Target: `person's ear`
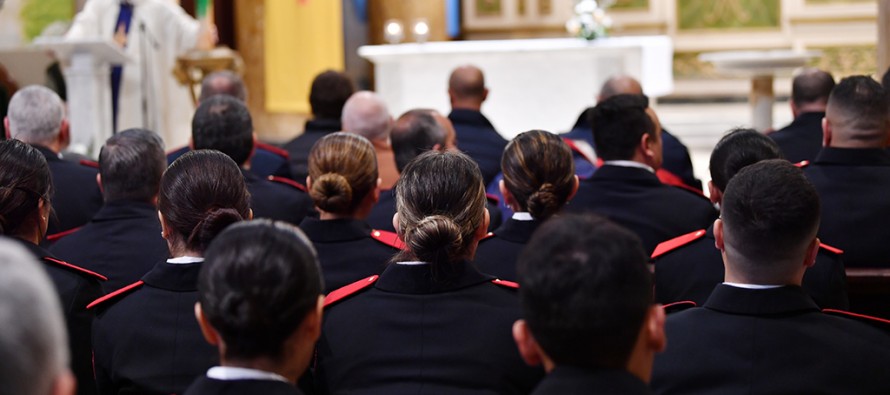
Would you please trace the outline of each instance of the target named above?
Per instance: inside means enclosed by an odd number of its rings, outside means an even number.
[[[301,337],[307,340],[307,343],[314,344],[319,339],[321,332],[323,320],[324,299],[324,295],[319,295],[317,301],[316,308],[310,312],[304,319],[300,326]]]
[[[99,173],[97,173],[96,178],[96,182],[100,190],[100,192],[104,194],[104,189],[102,185],[101,178],[101,174]]]
[[[7,116],[8,117],[4,117],[5,137],[7,140],[11,139],[11,130],[9,126],[9,117]]]
[[[220,337],[218,333],[212,326],[203,312],[200,302],[196,302],[194,306],[194,313],[202,334],[205,339],[210,345],[217,346],[220,344]]]
[[[807,268],[814,267],[816,260],[820,247],[820,241],[818,237],[813,239],[807,247],[807,252],[803,263]]]
[[[540,348],[530,331],[525,320],[520,319],[513,324],[512,331],[513,337],[521,356],[525,363],[531,366],[540,366],[544,361],[544,356],[541,355]]]
[[[655,156],[654,147],[654,139],[652,135],[648,133],[643,133],[640,139],[638,147],[642,157],[646,159],[647,163]]]
[[[486,101],[489,94],[489,89],[486,87],[483,92],[482,99],[483,102]]]
[[[796,104],[793,100],[789,100],[790,107],[791,109],[792,115],[794,118],[798,117],[799,113],[798,111],[799,111]]]
[[[307,190],[311,190],[312,186],[312,180],[311,176],[307,176],[305,181]]]
[[[484,208],[484,215],[483,220],[479,227],[476,230],[474,236],[476,240],[481,240],[486,236],[488,232],[488,228],[490,224],[490,214],[487,208]]]
[[[569,201],[575,196],[579,189],[580,183],[579,177],[575,174],[573,177],[573,184],[572,189],[566,200],[567,202]]]
[[[58,137],[59,146],[62,150],[69,146],[71,140],[69,123],[67,119],[62,119],[62,120]]]
[[[373,194],[373,203],[376,204],[379,200],[381,190],[380,186],[382,183],[382,178],[378,178],[375,186],[372,192]]]
[[[665,326],[666,314],[663,308],[659,303],[650,307],[646,317],[644,329],[646,331],[647,347],[655,353],[664,351],[667,345],[667,337],[665,333]]]
[[[247,161],[248,162],[255,156],[257,148],[257,143],[258,139],[256,133],[252,131],[252,147],[249,155]]]
[[[401,232],[401,230],[399,224],[399,215],[397,211],[393,216],[392,221],[393,228],[394,228],[397,234],[400,239],[403,239],[404,235]]]
[[[248,220],[248,221],[253,219],[254,217],[254,213],[251,207],[249,210],[248,217],[245,219]]]
[[[168,231],[169,227],[163,214],[159,211],[158,212],[158,217],[161,228],[161,234],[162,238],[167,239],[169,236]]]
[[[722,192],[714,185],[713,181],[709,181],[708,183],[709,197],[710,201],[714,204],[718,204],[722,202]]]
[[[719,218],[715,220],[714,225],[715,245],[717,249],[721,251],[725,251],[725,243],[723,229],[723,224],[722,219]]]
[[[437,143],[436,145],[435,143],[431,150],[432,151],[444,151],[443,146],[442,144]]]
[[[519,207],[518,203],[515,198],[505,186],[505,182],[502,178],[498,183],[498,188],[504,200],[504,204],[512,210],[515,211],[519,211]]]
[[[194,143],[193,137],[191,137],[189,138],[188,147],[190,151],[193,151],[195,146]]]
[[[823,147],[829,147],[831,143],[832,139],[832,126],[829,120],[825,116],[822,120],[823,138]]]
[[[74,395],[77,387],[76,380],[72,372],[67,368],[63,368],[55,378],[54,378],[51,389],[50,394],[55,395]],[[82,385],[89,385],[85,383]]]

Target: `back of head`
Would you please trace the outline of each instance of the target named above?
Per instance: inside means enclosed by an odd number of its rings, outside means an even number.
[[[890,100],[881,86],[869,76],[852,76],[842,79],[833,89],[829,98],[826,113],[826,118],[831,127],[832,135],[832,146],[853,142],[877,148],[882,147],[886,144],[890,130],[890,121],[887,116],[890,111]]]
[[[470,158],[462,153],[443,151],[429,151],[417,157],[406,166],[396,186],[396,198],[398,218],[398,232],[408,248],[396,258],[402,260],[416,260],[438,264],[452,263],[471,258],[477,242],[474,236],[479,227],[483,225],[486,200],[482,177],[478,165]],[[448,265],[439,265],[444,269]]]
[[[171,228],[170,237],[175,242],[179,242],[190,251],[203,253],[212,239],[227,226],[250,217],[250,198],[240,169],[227,155],[207,149],[187,152],[172,163],[162,177],[158,202],[159,211]]]
[[[751,281],[763,284],[776,284],[801,267],[808,245],[814,240],[819,225],[821,212],[819,197],[815,189],[804,175],[801,169],[782,159],[772,159],[758,162],[743,168],[729,182],[723,195],[722,216],[725,250],[727,265],[731,264],[735,272],[742,273]]]
[[[315,252],[311,243],[299,229],[285,223],[257,220],[233,225],[220,234],[207,250],[198,281],[199,300],[203,314],[222,338],[225,345],[223,358],[230,363],[266,357],[276,362],[293,356],[283,353],[286,343],[308,314],[315,309],[323,289],[320,271]],[[312,351],[310,346],[304,351],[308,356]]]
[[[449,92],[454,98],[462,100],[474,99],[481,102],[485,96],[485,80],[483,72],[478,67],[471,65],[466,65],[457,68],[452,71],[449,80]]]
[[[0,289],[0,320],[5,323],[0,335],[0,378],[3,384],[0,388],[0,395],[49,395],[54,384],[64,374],[68,374],[69,350],[66,331],[58,296],[49,278],[39,263],[22,247],[6,240],[0,240]]]
[[[763,160],[776,159],[781,159],[782,155],[779,147],[772,139],[753,129],[739,128],[729,131],[715,146],[710,157],[709,168],[713,183],[720,191],[724,191],[729,180],[740,170],[744,167]]]
[[[47,87],[32,85],[19,90],[13,95],[8,104],[9,132],[11,137],[31,144],[47,145],[59,135],[65,115],[64,106],[59,96]]]
[[[534,219],[543,220],[548,218],[558,211],[565,205],[573,191],[575,183],[574,166],[571,149],[560,137],[542,130],[533,130],[520,134],[507,144],[501,159],[501,166],[506,188],[515,199],[521,211],[528,211]]]
[[[444,148],[446,137],[446,132],[436,120],[429,110],[415,109],[407,112],[400,116],[396,122],[391,135],[392,147],[394,154],[397,169],[401,172],[410,161],[422,153],[432,149],[437,145]]]
[[[317,118],[326,119],[341,120],[343,108],[348,99],[355,91],[354,85],[348,75],[344,73],[331,70],[327,70],[316,76],[312,83],[309,98],[312,114]]]
[[[100,152],[99,159],[99,164],[104,201],[109,202],[120,200],[128,200],[144,202],[152,202],[157,195],[161,178],[166,168],[166,160],[163,142],[158,134],[144,129],[129,129],[115,134],[107,140]]]
[[[218,95],[209,98],[201,102],[194,115],[192,122],[192,141],[194,150],[213,149],[224,153],[233,159],[239,166],[247,162],[254,148],[252,119],[248,110],[244,103],[230,96]]]
[[[814,68],[805,68],[797,73],[792,82],[792,88],[791,99],[798,108],[809,104],[818,104],[825,105],[835,85],[834,79],[830,73]]]
[[[519,293],[526,321],[536,341],[557,366],[572,366],[586,368],[625,369],[652,301],[652,286],[650,274],[646,266],[647,257],[638,237],[629,231],[603,218],[592,215],[568,215],[556,217],[545,223],[535,233],[518,260]]]
[[[613,96],[624,94],[635,95],[642,95],[643,93],[642,87],[638,81],[632,77],[625,75],[617,75],[609,78],[602,86],[598,97],[598,101],[604,101]]]
[[[52,183],[51,174],[45,158],[38,150],[21,141],[15,140],[0,141],[0,234],[11,236],[19,236],[33,231],[38,224],[35,214],[38,210],[41,199],[46,204],[50,204],[50,196],[52,196]]]
[[[247,102],[247,92],[246,87],[242,78],[233,72],[226,70],[214,72],[206,76],[202,82],[201,93],[198,101],[202,102],[213,96],[220,95],[230,96],[242,102]]]
[[[371,141],[376,141],[388,139],[393,125],[392,117],[387,107],[380,97],[375,93],[368,91],[360,91],[355,93],[348,99],[344,105],[341,119],[342,123],[342,127],[344,131],[354,133],[366,138]]]
[[[628,160],[632,158],[642,136],[647,133],[654,138],[657,136],[654,123],[646,111],[648,107],[648,98],[642,95],[636,95],[620,94],[609,98],[597,104],[591,111],[591,123],[594,136],[595,150],[598,156],[605,160]]]
[[[342,132],[325,135],[313,147],[309,156],[309,173],[312,183],[309,193],[318,208],[328,213],[350,215],[356,210],[368,193],[372,192],[377,185],[378,174],[375,149],[368,140],[358,135]]]

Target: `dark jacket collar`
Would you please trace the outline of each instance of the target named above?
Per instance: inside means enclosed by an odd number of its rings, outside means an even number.
[[[375,285],[376,288],[384,291],[407,294],[428,294],[446,292],[455,290],[491,281],[495,278],[481,273],[473,266],[464,261],[444,267],[439,267],[433,264],[409,265],[390,264],[380,276]],[[443,271],[450,272],[446,280],[434,280],[435,277],[441,278],[446,276]]]
[[[42,145],[35,144],[31,144],[32,146],[43,154],[47,161],[60,161],[62,160],[57,153]]]
[[[540,221],[535,220],[527,221],[521,221],[510,218],[494,231],[495,236],[501,239],[512,242],[524,244],[528,242],[531,236],[540,224]]]
[[[240,168],[241,172],[244,177],[245,184],[249,184],[258,182],[262,180],[262,178],[261,178],[254,173],[250,171],[243,168]]]
[[[107,202],[97,213],[93,218],[92,222],[108,221],[124,219],[145,218],[152,218],[157,219],[157,209],[154,205],[144,202],[129,200],[116,200],[118,201]]]
[[[595,171],[589,180],[617,180],[654,186],[659,186],[663,185],[655,174],[645,169],[632,167],[609,165],[603,165]]]
[[[458,109],[460,108],[452,110],[448,117],[454,124],[468,124],[482,126],[489,128],[494,129],[493,125],[481,112],[468,109]]]
[[[883,149],[877,148],[839,148],[825,147],[819,153],[814,162],[815,164],[826,165],[850,165],[873,166],[890,166],[890,153]]]
[[[753,315],[757,316],[797,314],[811,312],[819,312],[819,308],[809,295],[799,286],[786,286],[768,289],[748,289],[731,286],[724,284],[719,284],[714,290],[703,306],[709,309],[732,314]]]
[[[304,231],[311,241],[323,243],[356,240],[370,237],[372,229],[367,223],[361,220],[353,219],[345,219],[323,220],[306,217],[300,224],[300,228]]]
[[[825,111],[820,111],[818,112],[805,112],[798,115],[792,122],[789,126],[808,125],[813,124],[817,124],[821,125],[821,121],[825,116]]]
[[[146,284],[153,287],[176,292],[193,292],[197,291],[198,276],[201,268],[201,263],[177,264],[171,264],[164,261],[157,264],[147,273],[141,278]]]
[[[652,394],[647,385],[637,377],[624,370],[590,370],[574,367],[558,366],[544,378],[535,389],[532,394],[542,394],[575,393],[582,390],[600,394],[619,395]]]
[[[318,118],[309,120],[305,123],[304,132],[307,133],[333,133],[342,130],[342,126],[340,120],[326,119],[321,119]]]
[[[40,246],[20,239],[15,237],[9,237],[8,240],[12,240],[16,242],[28,250],[32,255],[38,259],[42,260],[47,257],[50,258],[57,259],[52,253]]]

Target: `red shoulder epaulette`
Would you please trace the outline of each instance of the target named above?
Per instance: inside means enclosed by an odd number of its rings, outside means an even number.
[[[389,246],[397,249],[404,250],[405,246],[404,242],[400,239],[396,233],[387,231],[379,230],[372,230],[371,235],[373,239],[378,241]]]
[[[99,163],[94,161],[85,159],[81,159],[79,162],[80,165],[98,169],[99,167]]]
[[[75,228],[64,231],[49,235],[46,236],[46,240],[52,242],[54,242],[58,240],[74,233],[80,230],[83,227],[79,227]]]
[[[668,314],[684,310],[690,308],[697,307],[697,304],[693,301],[679,301],[677,302],[669,303],[662,306],[666,313]]]
[[[593,164],[597,167],[601,167],[602,164],[595,160],[592,160],[586,153],[582,151],[572,139],[567,138],[563,137],[563,140],[570,149],[571,150],[582,157],[587,161],[592,164]]]
[[[260,142],[256,142],[255,146],[257,149],[261,149],[265,150],[282,157],[285,159],[289,159],[289,153],[287,150],[265,143]]]
[[[890,320],[882,318],[835,309],[823,309],[822,312],[826,314],[848,318],[878,326],[886,330],[890,330]]]
[[[662,242],[656,247],[651,256],[651,259],[655,259],[671,251],[694,241],[705,236],[706,230],[702,229]]]
[[[374,275],[345,286],[331,292],[325,297],[324,304],[324,309],[336,303],[369,287],[375,283],[379,277],[378,275]]]
[[[87,305],[87,309],[91,309],[110,300],[114,299],[118,297],[141,287],[145,283],[141,280],[134,283],[112,292],[104,296],[99,298]]]
[[[695,188],[689,186],[685,184],[681,178],[673,173],[663,168],[656,171],[656,175],[662,183],[668,185],[682,189],[695,194],[701,197],[706,198],[702,191]]]
[[[799,168],[803,168],[807,167],[810,163],[811,162],[807,160],[803,160],[794,164],[794,166],[798,167]]]
[[[500,203],[500,198],[497,196],[492,194],[486,193],[486,199],[492,202],[496,205],[499,205]]]
[[[42,257],[45,261],[53,263],[66,268],[74,270],[81,273],[86,274],[102,281],[106,281],[109,280],[105,276],[87,269],[53,258],[49,257]]]
[[[837,255],[841,255],[845,252],[844,251],[838,248],[822,243],[819,244],[819,247],[829,252],[833,253]]]
[[[508,288],[514,289],[518,289],[519,288],[519,284],[515,282],[499,279],[495,279],[491,281],[494,284]]]
[[[292,187],[297,189],[303,192],[308,192],[307,188],[303,185],[298,182],[284,177],[274,176],[269,175],[267,179],[272,182],[280,183],[285,184]]]

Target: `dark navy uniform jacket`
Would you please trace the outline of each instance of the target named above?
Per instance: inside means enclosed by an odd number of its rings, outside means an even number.
[[[43,154],[47,161],[52,178],[54,192],[52,198],[53,211],[49,220],[47,235],[53,235],[82,226],[88,222],[103,205],[103,200],[97,181],[98,169],[62,160],[58,155],[47,148],[39,145],[32,145]]]
[[[647,385],[641,380],[627,371],[621,370],[588,370],[576,367],[558,366],[544,378],[535,389],[532,395],[580,395],[591,394],[614,395],[646,395],[651,393]]]
[[[265,395],[302,395],[302,393],[292,384],[274,380],[220,380],[208,378],[206,375],[198,377],[186,391],[183,395],[246,395],[250,394]]]
[[[448,116],[452,122],[456,132],[458,148],[477,162],[482,173],[485,185],[489,184],[500,171],[500,160],[507,142],[495,129],[488,119],[480,112],[467,109],[453,109]]]
[[[384,235],[380,230],[375,231],[363,221],[354,219],[321,220],[313,218],[306,218],[299,226],[312,242],[317,252],[325,283],[325,294],[359,280],[382,272],[388,262],[400,251],[397,247],[395,234],[389,234],[390,240],[385,242]]]
[[[309,174],[308,165],[308,159],[312,148],[316,142],[326,135],[343,130],[340,120],[319,119],[314,119],[306,122],[303,133],[284,145],[284,149],[288,152],[290,171],[296,181],[304,183]]]
[[[497,229],[479,243],[473,262],[481,272],[492,275],[504,280],[517,281],[516,265],[519,254],[540,224],[538,220],[522,221],[510,218]]]
[[[378,277],[366,279],[328,295],[322,334],[317,346],[316,380],[321,394],[336,393],[365,394],[524,394],[530,392],[543,375],[543,371],[526,365],[522,360],[512,339],[512,325],[521,315],[515,285],[480,273],[469,263],[452,264],[450,280],[433,280],[446,274],[433,271],[429,264],[413,265],[392,264]]]
[[[886,329],[887,324],[874,321],[875,325],[845,317],[823,313],[801,287],[791,286],[761,290],[744,289],[722,284],[717,286],[703,307],[690,309],[669,315],[666,323],[667,349],[656,356],[651,384],[655,393],[666,394],[890,394],[890,375],[886,374],[890,361],[890,333]]]
[[[804,168],[804,173],[818,191],[822,205],[821,223],[818,234],[821,241],[844,250],[844,260],[847,267],[890,267],[890,245],[887,241],[890,233],[890,163],[890,154],[882,149],[858,149],[824,148],[813,163]]]
[[[703,197],[682,189],[662,184],[655,174],[645,169],[610,165],[604,165],[598,169],[590,179],[582,180],[578,192],[565,209],[572,212],[590,211],[604,216],[633,231],[640,237],[647,252],[651,254],[659,243],[696,230],[708,227],[717,217],[717,213],[710,201]]]
[[[122,394],[129,393],[152,394],[181,394],[199,376],[204,375],[209,368],[219,364],[217,349],[206,342],[202,335],[194,314],[194,306],[198,299],[197,284],[201,263],[173,264],[161,261],[138,282],[92,303],[90,308],[97,309],[97,318],[93,326],[93,339],[95,372],[101,394]]]
[[[657,302],[665,304],[683,301],[692,301],[699,305],[703,305],[714,288],[724,280],[724,267],[721,252],[716,248],[712,225],[707,230],[703,229],[660,244],[652,256],[655,269],[655,293]],[[846,289],[846,276],[841,251],[823,244],[817,256],[815,265],[805,272],[802,287],[821,308],[849,309],[849,302]]]
[[[121,200],[107,203],[88,224],[71,234],[59,240],[51,247],[51,251],[62,259],[107,276],[109,280],[102,284],[103,293],[109,293],[137,281],[158,262],[168,258],[168,247],[166,241],[160,236],[161,229],[155,205],[143,202]]]
[[[293,178],[288,165],[288,157],[287,152],[279,148],[266,144],[257,142],[254,154],[249,161],[251,172],[261,177],[273,176],[278,177]],[[191,149],[186,146],[167,153],[167,159],[168,165]]]
[[[58,259],[51,253],[36,245],[12,238],[26,248],[37,258],[42,261],[48,275],[55,286],[60,298],[62,310],[66,322],[72,371],[78,380],[77,393],[83,395],[96,393],[95,383],[92,372],[92,355],[91,328],[93,320],[93,312],[87,310],[87,305],[102,294],[100,285],[106,278],[102,275]]]
[[[767,135],[776,142],[785,158],[793,163],[804,161],[813,161],[816,157],[822,148],[823,138],[822,120],[825,116],[825,112],[808,112],[800,114],[788,126]]]
[[[371,227],[375,229],[391,232],[396,232],[392,223],[393,217],[397,209],[395,195],[395,188],[387,190],[381,190],[378,201],[373,207],[366,220]],[[486,207],[489,211],[490,222],[489,229],[493,230],[500,226],[503,217],[500,206],[500,200],[495,196],[487,195]]]
[[[251,207],[253,211],[254,218],[264,218],[288,222],[294,225],[299,225],[302,220],[314,210],[314,204],[308,194],[301,190],[302,186],[285,180],[275,178],[271,180],[261,178],[251,172],[242,169],[246,185],[251,197]]]

